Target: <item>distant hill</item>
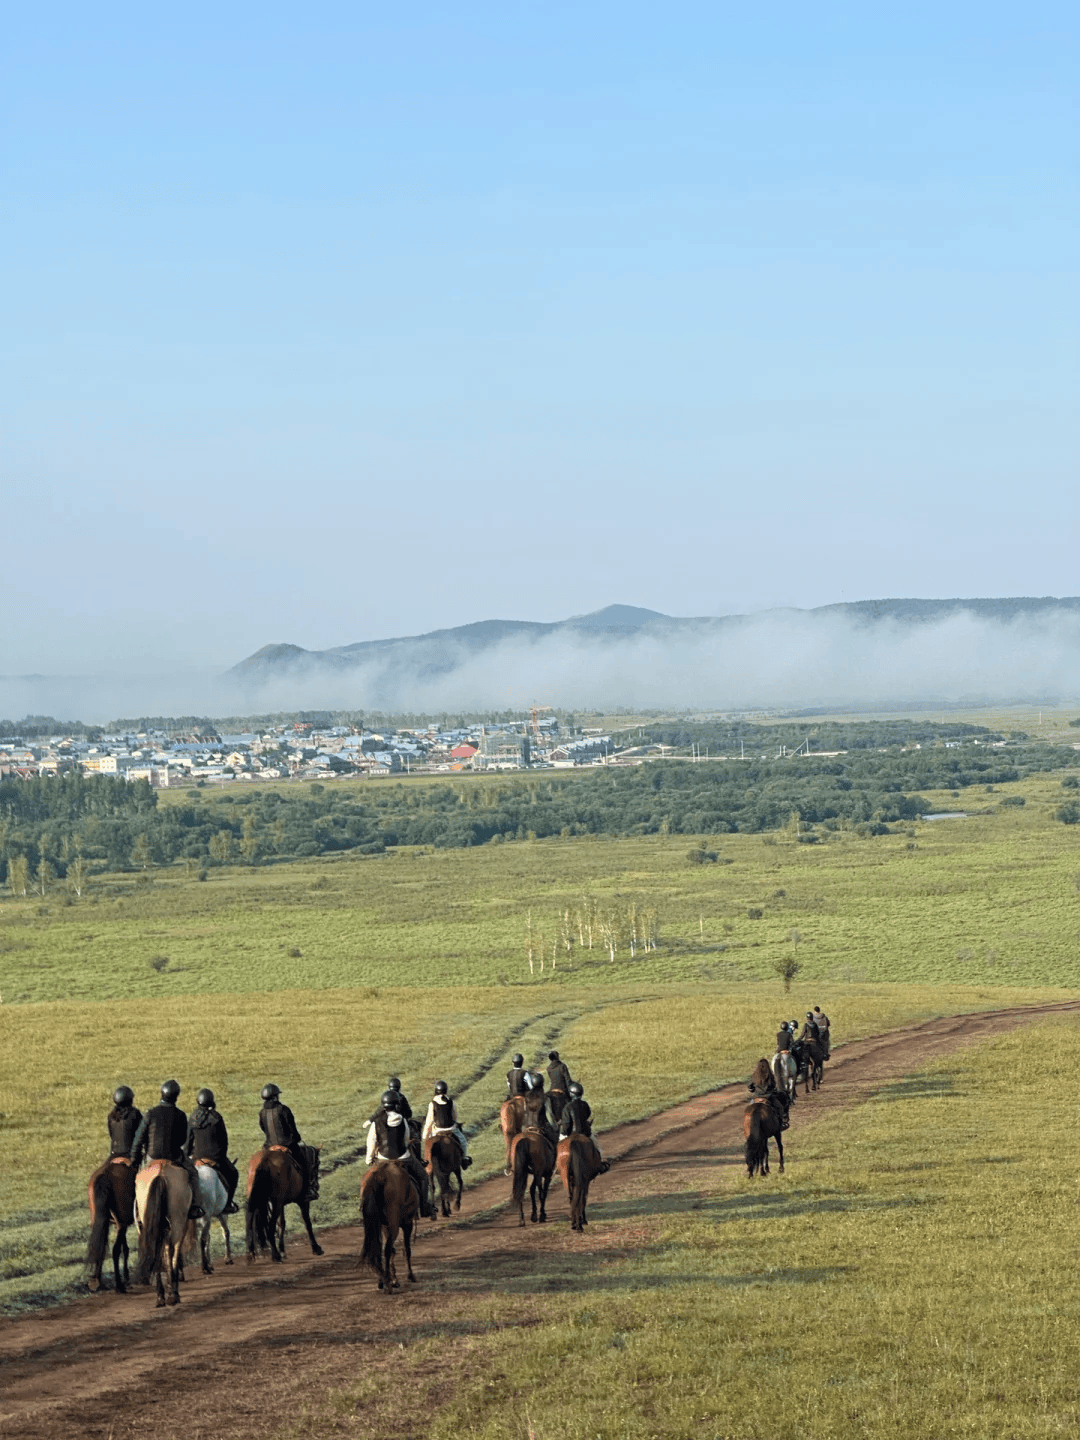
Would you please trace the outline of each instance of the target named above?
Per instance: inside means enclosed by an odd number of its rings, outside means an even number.
[[[421,680],[451,673],[469,659],[513,641],[536,642],[550,637],[604,644],[645,636],[700,639],[728,634],[733,627],[789,618],[831,617],[868,627],[889,622],[902,626],[924,626],[967,614],[982,620],[1005,624],[1042,613],[1070,611],[1080,615],[1080,597],[1014,597],[935,599],[900,598],[838,603],[806,610],[786,609],[720,617],[673,617],[645,608],[615,603],[594,612],[554,622],[491,619],[414,636],[361,641],[321,651],[310,651],[292,644],[269,644],[225,672],[235,681],[260,683],[319,669],[343,673],[374,661]]]

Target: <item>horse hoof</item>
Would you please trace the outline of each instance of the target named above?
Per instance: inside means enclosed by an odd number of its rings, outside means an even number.
[[[91,1293],[97,1293],[100,1288],[100,1281],[96,1279],[91,1279],[88,1283],[88,1288]]]
[[[384,1288],[384,1282],[379,1279],[378,1286],[379,1291],[382,1291]]]
[[[313,1246],[313,1254],[317,1256],[321,1256],[325,1253],[322,1247],[317,1244]]]
[[[231,1256],[227,1258],[225,1263],[228,1265],[232,1265],[234,1262]]]
[[[124,1294],[128,1293],[128,1286],[122,1282],[117,1282],[115,1288],[116,1294]]]
[[[167,1303],[170,1307],[175,1306],[180,1304],[180,1296],[170,1296]]]
[[[167,1301],[162,1297],[156,1301],[156,1308],[165,1308]]]

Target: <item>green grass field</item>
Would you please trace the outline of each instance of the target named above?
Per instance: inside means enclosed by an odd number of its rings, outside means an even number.
[[[709,843],[728,864],[690,865],[688,837],[554,840],[215,870],[204,883],[180,868],[98,879],[76,904],[61,895],[0,901],[0,1133],[21,1164],[0,1176],[0,1304],[9,1307],[71,1291],[85,1234],[85,1178],[103,1154],[104,1118],[114,1085],[129,1082],[145,1106],[168,1074],[181,1079],[187,1101],[203,1083],[214,1087],[240,1156],[255,1146],[259,1088],[271,1077],[281,1085],[308,1139],[322,1144],[329,1174],[316,1215],[322,1225],[354,1216],[362,1127],[390,1072],[400,1073],[416,1104],[437,1077],[448,1079],[475,1139],[476,1177],[498,1163],[494,1118],[508,1053],[518,1047],[534,1060],[557,1042],[585,1080],[602,1126],[654,1111],[712,1085],[742,1077],[768,1046],[779,1018],[820,1002],[835,1017],[837,1040],[882,1031],[905,1020],[1075,993],[1080,931],[1080,831],[1051,818],[1062,797],[1059,777],[1041,776],[963,798],[982,812],[966,820],[921,823],[875,839],[839,834],[814,847],[756,834],[715,837]],[[588,893],[613,906],[638,901],[659,911],[660,947],[637,958],[578,947],[550,964],[558,912]],[[524,953],[528,912],[545,938],[545,967],[530,974]],[[795,950],[803,969],[787,997],[772,967]],[[947,810],[957,802],[947,793],[927,798]],[[1009,795],[1023,795],[1024,807],[1002,806]]]
[[[529,1276],[495,1302],[451,1277],[453,1325],[437,1335],[410,1333],[404,1313],[394,1334],[407,1345],[398,1376],[421,1405],[430,1377],[455,1377],[451,1397],[427,1413],[431,1440],[647,1440],[694,1435],[719,1440],[775,1440],[784,1414],[804,1440],[845,1440],[852,1435],[918,1440],[960,1436],[1012,1440],[1073,1434],[1080,1422],[1080,1389],[1075,1360],[1080,1328],[1080,1302],[1069,1285],[1080,1161],[1061,1124],[1062,1093],[1044,1079],[1075,1064],[1076,1022],[1070,1019],[1029,1028],[956,1055],[883,1090],[874,1100],[788,1137],[794,1160],[785,1176],[753,1181],[731,1170],[691,1206],[641,1198],[592,1217],[587,1261],[548,1247]],[[382,1369],[342,1391],[288,1432],[296,1437],[371,1435],[387,1404]]]

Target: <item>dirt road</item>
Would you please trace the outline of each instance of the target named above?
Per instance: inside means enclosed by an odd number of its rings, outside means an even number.
[[[285,1265],[237,1263],[186,1283],[180,1307],[156,1311],[149,1291],[88,1297],[0,1325],[0,1436],[31,1440],[72,1435],[89,1440],[266,1440],[273,1429],[268,1417],[322,1404],[329,1389],[349,1383],[404,1334],[435,1333],[453,1316],[453,1291],[497,1295],[526,1281],[533,1255],[575,1251],[578,1264],[601,1264],[611,1248],[599,1235],[576,1236],[568,1229],[566,1195],[557,1185],[552,1191],[548,1226],[522,1230],[507,1204],[509,1181],[499,1177],[466,1190],[463,1219],[425,1226],[413,1254],[419,1285],[392,1299],[378,1294],[370,1272],[357,1269],[360,1230],[348,1225],[319,1234],[326,1256],[312,1258],[298,1226],[290,1217],[290,1252]],[[615,1203],[624,1215],[640,1201],[642,1214],[664,1208],[664,1199],[714,1193],[742,1162],[742,1115],[748,1096],[743,1084],[704,1094],[648,1120],[620,1127],[603,1137],[605,1155],[619,1163],[593,1186],[589,1217],[598,1220]],[[844,1045],[834,1051],[822,1090],[796,1104],[786,1146],[790,1165],[798,1166],[799,1134],[822,1116],[859,1103],[886,1084],[957,1048],[1052,1013],[1080,1013],[1077,1002],[945,1018]],[[633,1225],[619,1231],[620,1253],[633,1250]]]

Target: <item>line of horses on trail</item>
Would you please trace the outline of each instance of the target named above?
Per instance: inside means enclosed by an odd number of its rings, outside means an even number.
[[[138,1228],[139,1245],[135,1284],[155,1284],[158,1307],[178,1305],[185,1264],[199,1257],[203,1273],[211,1275],[210,1232],[215,1222],[224,1234],[227,1265],[234,1263],[226,1209],[228,1193],[212,1162],[197,1161],[198,1193],[194,1195],[184,1166],[159,1159],[138,1172],[129,1160],[116,1157],[93,1173],[88,1187],[91,1228],[86,1260],[89,1289],[100,1290],[111,1225],[117,1228],[112,1254],[115,1291],[125,1294],[132,1285],[127,1234],[132,1224]],[[533,1222],[546,1223],[546,1198],[556,1167],[570,1199],[572,1229],[581,1232],[587,1223],[586,1203],[591,1182],[601,1171],[600,1157],[589,1137],[573,1134],[554,1145],[538,1130],[523,1126],[524,1106],[519,1100],[504,1103],[500,1120],[507,1146],[507,1172],[513,1176],[512,1203],[518,1206],[521,1225],[525,1225],[524,1196],[529,1188]],[[379,1161],[367,1169],[360,1187],[360,1208],[364,1234],[360,1260],[376,1272],[379,1290],[399,1290],[395,1262],[399,1237],[403,1247],[409,1281],[414,1281],[412,1243],[420,1216],[419,1196],[403,1165],[393,1161]],[[285,1260],[285,1206],[295,1204],[300,1210],[314,1256],[323,1255],[312,1226],[303,1175],[287,1147],[273,1146],[257,1151],[249,1164],[244,1212],[248,1261],[263,1253],[276,1263]],[[463,1186],[461,1147],[451,1133],[438,1133],[429,1141],[427,1166],[443,1219],[460,1209]],[[199,1221],[188,1217],[193,1200],[205,1213]]]
[[[745,1159],[750,1179],[759,1172],[762,1176],[769,1174],[769,1138],[776,1141],[780,1173],[784,1172],[782,1132],[788,1128],[790,1107],[796,1102],[798,1080],[804,1081],[804,1095],[818,1089],[823,1080],[825,1051],[817,1041],[807,1040],[800,1045],[797,1053],[778,1052],[771,1063],[764,1057],[760,1058],[750,1078],[749,1091],[757,1096],[746,1108],[744,1114]]]

